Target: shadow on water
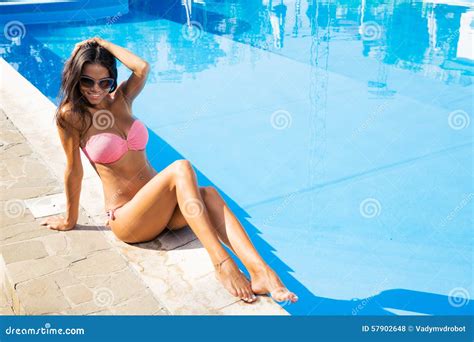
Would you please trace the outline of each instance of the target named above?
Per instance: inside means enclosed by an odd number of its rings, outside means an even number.
[[[248,221],[249,214],[219,188],[222,196],[243,225],[259,252],[266,261],[272,261],[272,266],[289,288],[298,294],[300,299],[298,303],[289,305],[282,304],[289,313],[295,315],[391,315],[396,314],[387,309],[402,310],[434,315],[465,315],[474,313],[473,306],[466,297],[460,296],[453,297],[404,289],[389,289],[371,297],[352,300],[341,300],[317,296],[294,277],[291,268],[275,254],[275,249],[263,239],[258,228]],[[46,48],[32,37],[28,35],[21,45],[7,45],[1,42],[5,50],[2,54],[6,60],[18,70],[23,76],[29,80],[46,96],[56,102],[64,60]],[[183,158],[174,148],[150,130],[150,137],[147,151],[153,166],[159,171],[174,161]],[[212,185],[217,188],[204,174],[196,170],[200,186]],[[248,28],[242,21],[238,30],[244,31]],[[242,264],[237,260],[239,266],[243,268]],[[333,281],[337,281],[336,275]]]
[[[434,315],[465,315],[473,313],[474,306],[463,297],[449,297],[442,295],[403,289],[393,289],[387,290],[368,298],[349,300],[339,300],[317,296],[313,293],[292,275],[292,270],[286,263],[276,256],[275,249],[260,236],[261,232],[253,224],[248,221],[249,214],[228,196],[200,171],[195,169],[200,187],[210,185],[218,189],[225,201],[241,222],[258,251],[267,262],[271,260],[271,265],[288,288],[297,293],[300,299],[296,304],[281,304],[289,313],[295,315],[394,315],[384,308],[388,308]],[[150,138],[146,153],[157,157],[150,157],[150,161],[154,168],[160,171],[174,161],[183,158],[176,150],[152,131],[149,130]],[[244,270],[244,266],[238,259],[234,258],[240,267]],[[463,304],[456,308],[456,303]]]

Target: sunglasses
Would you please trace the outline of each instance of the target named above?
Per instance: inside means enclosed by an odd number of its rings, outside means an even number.
[[[115,82],[113,78],[103,78],[96,81],[96,80],[87,76],[81,76],[79,82],[81,86],[88,88],[92,88],[95,86],[96,82],[102,90],[108,90],[112,88]]]

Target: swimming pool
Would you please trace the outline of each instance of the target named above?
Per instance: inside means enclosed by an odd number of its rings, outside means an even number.
[[[133,113],[147,124],[151,134],[147,154],[158,170],[179,158],[189,159],[198,171],[201,185],[212,184],[221,190],[249,232],[258,249],[300,298],[299,303],[284,308],[294,315],[346,314],[366,315],[418,313],[456,315],[472,312],[472,223],[473,196],[472,175],[472,99],[474,67],[472,44],[474,10],[461,1],[454,4],[413,1],[247,1],[236,1],[162,2],[159,6],[150,1],[130,1],[130,11],[105,18],[59,24],[19,25],[21,39],[2,36],[2,56],[47,96],[56,102],[62,66],[76,42],[97,35],[126,47],[151,62],[152,68],[147,86],[136,101]],[[122,80],[128,74],[122,65],[118,70]]]

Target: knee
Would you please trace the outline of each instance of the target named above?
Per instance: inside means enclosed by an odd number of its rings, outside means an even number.
[[[202,195],[203,199],[220,199],[220,196],[216,188],[212,186],[206,186],[204,187],[200,187],[201,197]]]
[[[181,177],[187,177],[191,175],[194,175],[194,171],[192,166],[190,162],[187,160],[183,159],[181,160],[176,160],[173,164],[174,172],[176,176]]]

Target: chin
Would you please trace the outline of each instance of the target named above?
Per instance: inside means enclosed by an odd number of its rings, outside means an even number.
[[[102,100],[103,99],[96,100],[98,99],[93,99],[87,98],[88,102],[92,105],[96,105],[100,103]]]
[[[97,97],[99,98],[88,96],[87,95],[85,96],[88,102],[92,105],[96,105],[102,102],[102,101],[105,97],[106,96]]]

